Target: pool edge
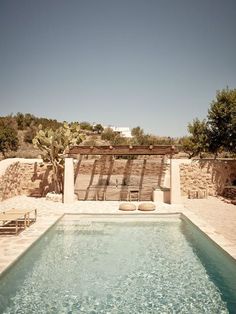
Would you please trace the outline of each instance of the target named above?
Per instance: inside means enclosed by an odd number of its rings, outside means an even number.
[[[234,244],[230,241],[220,234],[217,233],[213,227],[212,227],[204,221],[198,218],[198,217],[191,213],[182,212],[181,215],[181,219],[185,220],[193,225],[200,231],[220,249],[236,263],[236,248]]]

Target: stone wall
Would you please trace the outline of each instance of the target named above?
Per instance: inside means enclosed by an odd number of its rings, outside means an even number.
[[[138,189],[140,192],[140,200],[152,200],[153,190],[164,185],[165,174],[169,172],[169,166],[164,162],[162,158],[158,159],[148,158],[130,160],[116,159],[109,157],[102,157],[97,159],[91,159],[87,160],[83,158],[75,163],[75,191],[79,199],[95,199],[97,190],[99,199],[103,198],[105,192],[107,200],[112,200],[127,199],[129,189]],[[235,185],[236,179],[236,160],[194,160],[187,163],[183,161],[180,165],[181,196],[188,195],[189,190],[208,191],[208,195],[222,195],[229,198],[236,199],[235,187],[229,189],[230,186]],[[26,162],[22,163],[18,161],[9,165],[4,173],[0,173],[0,201],[17,195],[38,196],[44,196],[49,192],[53,191],[52,184],[52,171],[50,167],[45,165],[41,162]]]
[[[0,201],[17,195],[36,196],[36,197],[45,196],[47,192],[52,191],[51,169],[42,163],[23,163],[17,162],[12,164],[6,169],[5,173],[0,176]]]
[[[80,199],[95,199],[97,190],[99,198],[103,196],[105,191],[107,200],[112,200],[127,199],[128,193],[130,189],[138,189],[140,193],[140,200],[152,200],[153,189],[163,185],[164,177],[167,166],[163,161],[162,158],[158,159],[148,158],[129,160],[119,159],[115,159],[109,156],[93,159],[87,159],[83,158],[77,162],[75,160],[75,191]],[[4,173],[0,173],[0,201],[18,195],[34,196],[35,197],[46,196],[47,193],[52,191],[52,173],[51,168],[46,166],[41,162],[30,163],[17,161],[8,166]]]
[[[129,160],[115,159],[109,156],[105,156],[95,160],[87,160],[81,159],[75,167],[75,191],[78,195],[79,199],[96,199],[96,191],[100,192],[98,196],[102,198],[105,191],[107,200],[112,200],[127,199],[129,189],[138,189],[140,193],[140,200],[152,200],[153,189],[163,185],[164,175],[167,167],[162,158],[151,159],[139,159]]]
[[[211,159],[206,160],[202,159],[203,160],[194,160],[188,164],[181,164],[180,167],[181,193],[184,196],[188,195],[188,192],[192,190],[205,191],[206,189],[209,195],[223,195],[225,187],[232,184],[236,178],[236,160],[209,160]]]

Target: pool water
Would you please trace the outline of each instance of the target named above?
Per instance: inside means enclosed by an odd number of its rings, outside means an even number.
[[[153,222],[100,222],[85,220],[62,220],[55,226],[32,248],[17,263],[0,281],[0,313],[92,313],[162,313],[198,313],[236,313],[236,269],[234,263],[221,252],[191,225],[178,219],[170,219],[165,221]]]

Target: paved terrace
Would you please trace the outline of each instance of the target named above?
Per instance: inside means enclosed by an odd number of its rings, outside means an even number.
[[[37,208],[38,212],[38,217],[37,222],[33,224],[28,228],[17,235],[0,235],[0,275],[15,261],[45,232],[65,213],[82,214],[112,214],[135,215],[139,214],[139,218],[152,214],[161,214],[182,213],[210,237],[236,260],[236,206],[224,202],[216,198],[192,200],[184,199],[182,205],[172,205],[156,202],[156,210],[150,213],[146,213],[138,211],[130,212],[124,212],[118,210],[120,202],[114,201],[78,201],[69,205],[46,200],[45,198],[35,198],[23,196],[18,196],[4,201],[0,203],[0,212],[11,208],[24,209],[33,209]]]

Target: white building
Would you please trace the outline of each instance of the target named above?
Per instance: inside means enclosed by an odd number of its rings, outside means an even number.
[[[113,131],[118,133],[123,137],[128,138],[132,138],[131,129],[128,127],[124,127],[108,126],[103,126],[104,129],[109,128],[113,130]]]

